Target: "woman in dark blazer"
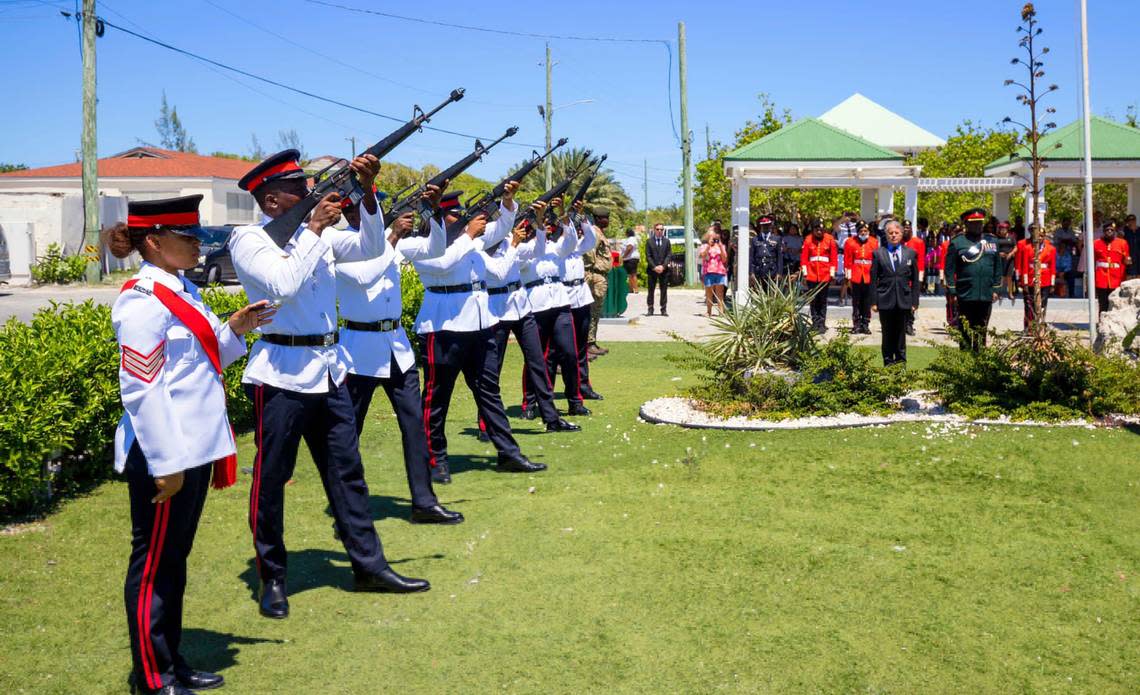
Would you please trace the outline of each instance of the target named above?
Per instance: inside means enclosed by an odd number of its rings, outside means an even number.
[[[896,221],[888,221],[885,231],[886,243],[874,252],[871,265],[872,309],[879,314],[882,332],[882,351],[884,366],[906,361],[906,316],[918,306],[919,292],[919,271],[918,258],[913,250],[902,244],[902,226]]]

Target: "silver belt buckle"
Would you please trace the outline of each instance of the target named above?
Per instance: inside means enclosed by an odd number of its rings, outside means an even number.
[[[322,347],[331,347],[334,343],[334,333],[326,333],[323,337]]]

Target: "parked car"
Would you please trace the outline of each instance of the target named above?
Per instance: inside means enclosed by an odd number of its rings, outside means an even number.
[[[200,286],[223,283],[237,283],[237,278],[227,244],[229,235],[234,226],[210,226],[204,228],[211,233],[212,238],[207,242],[203,242],[200,249],[199,263],[196,267],[185,272],[187,278]]]
[[[683,225],[665,225],[665,236],[669,239],[672,246],[676,247],[680,246],[683,247],[684,243],[685,231]],[[700,244],[700,234],[694,231],[692,244],[694,248],[698,248]]]

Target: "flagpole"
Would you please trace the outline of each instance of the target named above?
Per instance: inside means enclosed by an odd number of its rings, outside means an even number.
[[[1084,170],[1084,226],[1086,266],[1085,271],[1089,319],[1089,333],[1090,345],[1095,344],[1097,337],[1097,329],[1098,307],[1095,295],[1095,270],[1093,224],[1093,185],[1091,147],[1091,128],[1087,16],[1087,0],[1080,0],[1080,47],[1082,66]]]

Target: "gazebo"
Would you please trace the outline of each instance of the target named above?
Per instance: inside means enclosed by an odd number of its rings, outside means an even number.
[[[1091,116],[1092,170],[1095,183],[1119,183],[1128,185],[1128,212],[1135,213],[1140,205],[1140,130],[1105,118]],[[1083,123],[1078,120],[1048,134],[1041,139],[1038,146],[1039,153],[1045,161],[1045,167],[1041,173],[1043,190],[1045,183],[1068,184],[1081,184],[1084,180],[1084,142]],[[989,163],[984,170],[986,177],[1015,177],[1023,183],[1031,179],[1031,166],[1028,147],[1022,147],[1017,152]],[[1009,192],[994,195],[995,215],[1002,217],[1001,212],[1009,210]],[[1024,220],[1032,219],[1032,196],[1026,196]],[[1039,219],[1045,219],[1044,197],[1040,199]]]
[[[906,164],[907,155],[946,144],[943,140],[860,94],[855,94],[818,118],[803,118],[729,153],[724,159],[725,175],[731,180],[732,220],[738,235],[737,278],[749,278],[749,242],[750,192],[752,188],[835,189],[860,189],[860,209],[863,219],[893,211],[895,190],[901,189],[905,196],[905,217],[914,220],[917,216],[919,191],[993,192],[996,200],[1003,193],[1007,211],[1010,192],[1024,188],[1024,181],[1015,177],[998,175],[965,179],[921,179],[921,166]],[[737,284],[735,300],[742,304],[747,301],[748,284],[746,280]]]

